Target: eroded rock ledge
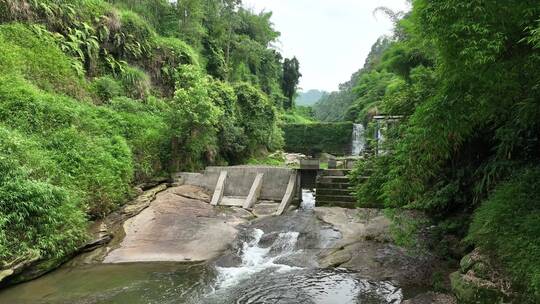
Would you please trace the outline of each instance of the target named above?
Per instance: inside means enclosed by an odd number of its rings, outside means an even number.
[[[373,209],[350,209],[323,207],[318,207],[314,209],[318,218],[323,221],[329,223],[341,233],[342,237],[333,249],[323,251],[319,256],[319,263],[321,267],[341,267],[356,271],[365,277],[375,280],[382,280],[395,282],[402,287],[427,286],[431,284],[432,276],[440,264],[436,257],[428,253],[413,252],[393,244],[390,229],[391,221],[386,218],[381,210]],[[404,302],[408,304],[422,304],[426,303],[435,304],[456,304],[455,298],[450,295],[428,292],[417,296]]]
[[[168,188],[167,184],[160,184],[144,191],[134,200],[129,202],[119,210],[113,213],[103,220],[93,223],[89,228],[89,241],[82,245],[75,251],[71,254],[57,259],[47,259],[35,253],[29,255],[3,266],[0,270],[0,286],[6,286],[31,280],[41,276],[55,269],[78,254],[92,251],[109,243],[113,238],[114,228],[127,219],[136,215],[149,206],[158,193]]]

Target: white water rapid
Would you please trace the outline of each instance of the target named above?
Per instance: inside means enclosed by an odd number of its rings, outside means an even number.
[[[277,303],[292,304],[397,304],[403,300],[402,290],[389,282],[366,280],[351,270],[330,268],[322,269],[317,267],[316,256],[321,248],[330,248],[339,237],[334,230],[318,222],[314,217],[315,200],[313,190],[303,190],[300,208],[296,211],[280,217],[268,218],[247,229],[233,260],[226,260],[224,266],[216,266],[217,277],[212,292],[193,303],[216,304],[230,303],[243,304]]]
[[[276,273],[281,273],[300,268],[280,264],[276,261],[293,253],[299,234],[298,232],[290,232],[280,233],[272,246],[267,248],[259,247],[259,243],[265,232],[259,229],[253,229],[253,239],[248,242],[244,242],[243,246],[239,254],[242,259],[241,265],[234,267],[217,267],[218,275],[218,288],[225,288],[237,285],[240,282],[248,278],[252,275],[268,269],[273,269]]]

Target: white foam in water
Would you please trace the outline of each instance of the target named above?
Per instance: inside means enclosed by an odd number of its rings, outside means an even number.
[[[272,268],[277,272],[285,272],[301,268],[280,264],[276,264],[275,261],[288,255],[294,252],[295,247],[299,234],[298,232],[292,232],[280,233],[272,246],[268,248],[262,248],[258,246],[259,242],[265,232],[259,229],[254,229],[253,234],[254,239],[249,242],[244,242],[242,253],[242,264],[237,267],[217,267],[218,275],[217,288],[225,288],[237,285],[240,282],[248,278],[252,275],[267,269]],[[272,256],[268,255],[272,249],[278,250],[279,254]]]
[[[311,190],[302,189],[302,199],[300,207],[304,210],[310,210],[314,208],[315,206],[315,199],[313,191]]]
[[[353,130],[352,151],[352,155],[355,156],[359,156],[364,149],[365,149],[365,145],[364,132],[365,134],[364,126],[361,124],[354,124],[353,126]]]

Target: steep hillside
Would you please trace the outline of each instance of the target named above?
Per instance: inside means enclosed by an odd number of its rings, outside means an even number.
[[[73,252],[84,240],[87,220],[101,217],[117,208],[133,195],[132,186],[178,170],[196,169],[208,164],[240,163],[256,152],[279,149],[283,144],[282,131],[277,127],[283,104],[281,54],[268,47],[280,34],[271,27],[270,13],[255,14],[240,7],[239,1],[202,1],[171,3],[167,0],[119,1],[87,0],[8,0],[0,2],[0,210],[0,266],[27,259],[59,259]]]
[[[537,3],[522,1],[495,1],[481,2],[460,0],[442,1],[414,0],[412,11],[396,22],[396,35],[381,56],[378,63],[360,75],[354,85],[355,99],[346,116],[365,123],[369,130],[378,130],[384,140],[374,138],[375,132],[368,132],[370,144],[387,152],[360,161],[354,173],[359,206],[378,206],[392,210],[391,214],[399,214],[399,210],[416,210],[427,215],[431,226],[429,234],[438,238],[428,246],[450,259],[462,259],[461,270],[451,276],[453,289],[461,303],[540,303],[540,259],[538,253],[540,242],[538,230],[540,201],[537,186],[540,164],[540,105],[540,75],[536,72],[540,67],[540,8]],[[419,222],[407,221],[395,216],[399,241],[417,246],[426,231],[418,231]],[[372,120],[374,114],[393,116],[386,120]]]

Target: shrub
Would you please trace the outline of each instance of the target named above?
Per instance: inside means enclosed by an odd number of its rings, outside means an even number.
[[[232,86],[224,82],[215,80],[210,81],[209,94],[213,103],[221,109],[224,114],[218,123],[218,145],[220,152],[220,156],[224,157],[227,162],[232,163],[241,163],[247,156],[248,139],[246,135],[243,127],[239,125],[239,109],[237,105],[237,97]]]
[[[156,41],[156,51],[162,52],[162,56],[166,59],[170,66],[176,66],[180,64],[188,64],[198,66],[200,65],[200,59],[198,53],[188,44],[182,40],[176,38],[168,37],[159,37]]]
[[[84,214],[80,211],[75,195],[63,188],[54,186],[49,183],[36,181],[29,179],[26,173],[14,162],[9,160],[10,155],[0,154],[0,260],[9,261],[27,256],[59,257],[75,250],[85,234],[85,221]]]
[[[506,182],[499,185],[489,197],[475,212],[468,238],[487,252],[492,253],[511,277],[518,288],[518,292],[526,296],[530,303],[538,303],[540,299],[540,177],[540,168],[536,167],[526,169],[516,174]]]
[[[112,211],[125,200],[130,193],[131,189],[130,185],[133,175],[132,155],[125,139],[119,136],[114,136],[110,138],[87,135],[73,128],[59,130],[51,134],[51,139],[45,143],[45,148],[50,151],[53,159],[63,172],[61,184],[82,191],[87,213],[94,217],[101,217]]]
[[[281,130],[277,125],[278,120],[276,108],[272,104],[264,93],[248,83],[241,83],[235,86],[239,109],[239,116],[240,124],[244,129],[249,142],[248,147],[250,154],[257,149],[263,147],[267,148],[271,150],[276,150],[282,147],[283,143],[283,136]]]
[[[351,183],[354,185],[355,193],[359,206],[365,208],[373,207],[380,208],[385,208],[382,196],[383,194],[382,187],[389,177],[387,175],[391,157],[387,155],[382,155],[377,157],[372,157],[358,161],[351,173]]]
[[[0,3],[0,17],[2,20],[15,21],[39,21],[45,23],[49,26],[58,29],[66,29],[81,21],[91,22],[105,13],[110,9],[110,5],[106,1],[100,0],[43,0],[39,1],[25,0],[5,0]]]
[[[118,128],[118,134],[121,134],[127,141],[132,153],[135,177],[135,181],[144,181],[161,174],[165,171],[169,159],[170,139],[171,136],[169,127],[166,122],[166,114],[170,109],[161,104],[162,108],[156,109],[150,106],[125,97],[113,98],[108,105],[111,119],[106,119]]]
[[[178,79],[178,72],[177,70],[180,65],[187,64],[198,66],[199,62],[198,54],[187,44],[182,40],[175,38],[169,38],[159,37],[156,41],[156,46],[153,50],[152,55],[148,61],[147,67],[154,82],[160,84],[160,87],[165,96],[173,96],[175,84]]]
[[[253,157],[248,160],[247,163],[251,165],[263,165],[280,167],[284,167],[285,165],[285,157],[284,152],[280,151],[275,152],[275,153],[263,156],[264,157]]]
[[[282,115],[281,116],[281,121],[285,124],[307,124],[312,123],[312,121],[303,116],[291,111],[292,112],[287,112]]]
[[[81,202],[88,206],[90,213],[95,216],[109,212],[112,208],[123,201],[130,190],[129,186],[133,173],[131,151],[115,125],[101,117],[95,106],[77,101],[70,98],[45,93],[19,79],[13,78],[2,78],[0,82],[0,116],[3,126],[20,132],[38,143],[34,147],[46,156],[42,162],[49,162],[40,166],[39,159],[33,168],[42,168],[43,176],[35,176],[41,179],[50,181],[56,185],[80,192]],[[16,160],[23,163],[28,160],[22,158]]]
[[[150,95],[151,84],[149,76],[142,70],[138,68],[130,66],[127,66],[121,71],[120,78],[123,85],[124,89],[128,96],[137,99],[143,99]]]
[[[94,80],[92,84],[92,88],[94,92],[97,96],[101,102],[109,102],[112,98],[123,95],[123,87],[118,81],[113,78],[109,76],[104,76]]]
[[[203,155],[206,151],[206,158],[211,162],[215,155],[217,125],[223,113],[211,100],[208,89],[209,85],[209,80],[198,67],[187,65],[179,67],[179,79],[174,98],[172,102],[172,110],[169,120],[173,130],[173,134],[178,143],[173,143],[175,148],[180,148],[179,153],[174,153],[173,157],[181,157],[188,169],[194,169],[202,164]],[[176,158],[173,170],[179,168],[179,159]]]
[[[120,12],[121,27],[119,32],[113,34],[112,38],[116,47],[119,57],[127,59],[138,59],[146,57],[150,54],[155,42],[156,35],[152,27],[143,19],[138,15],[131,11],[127,10],[124,10]]]

